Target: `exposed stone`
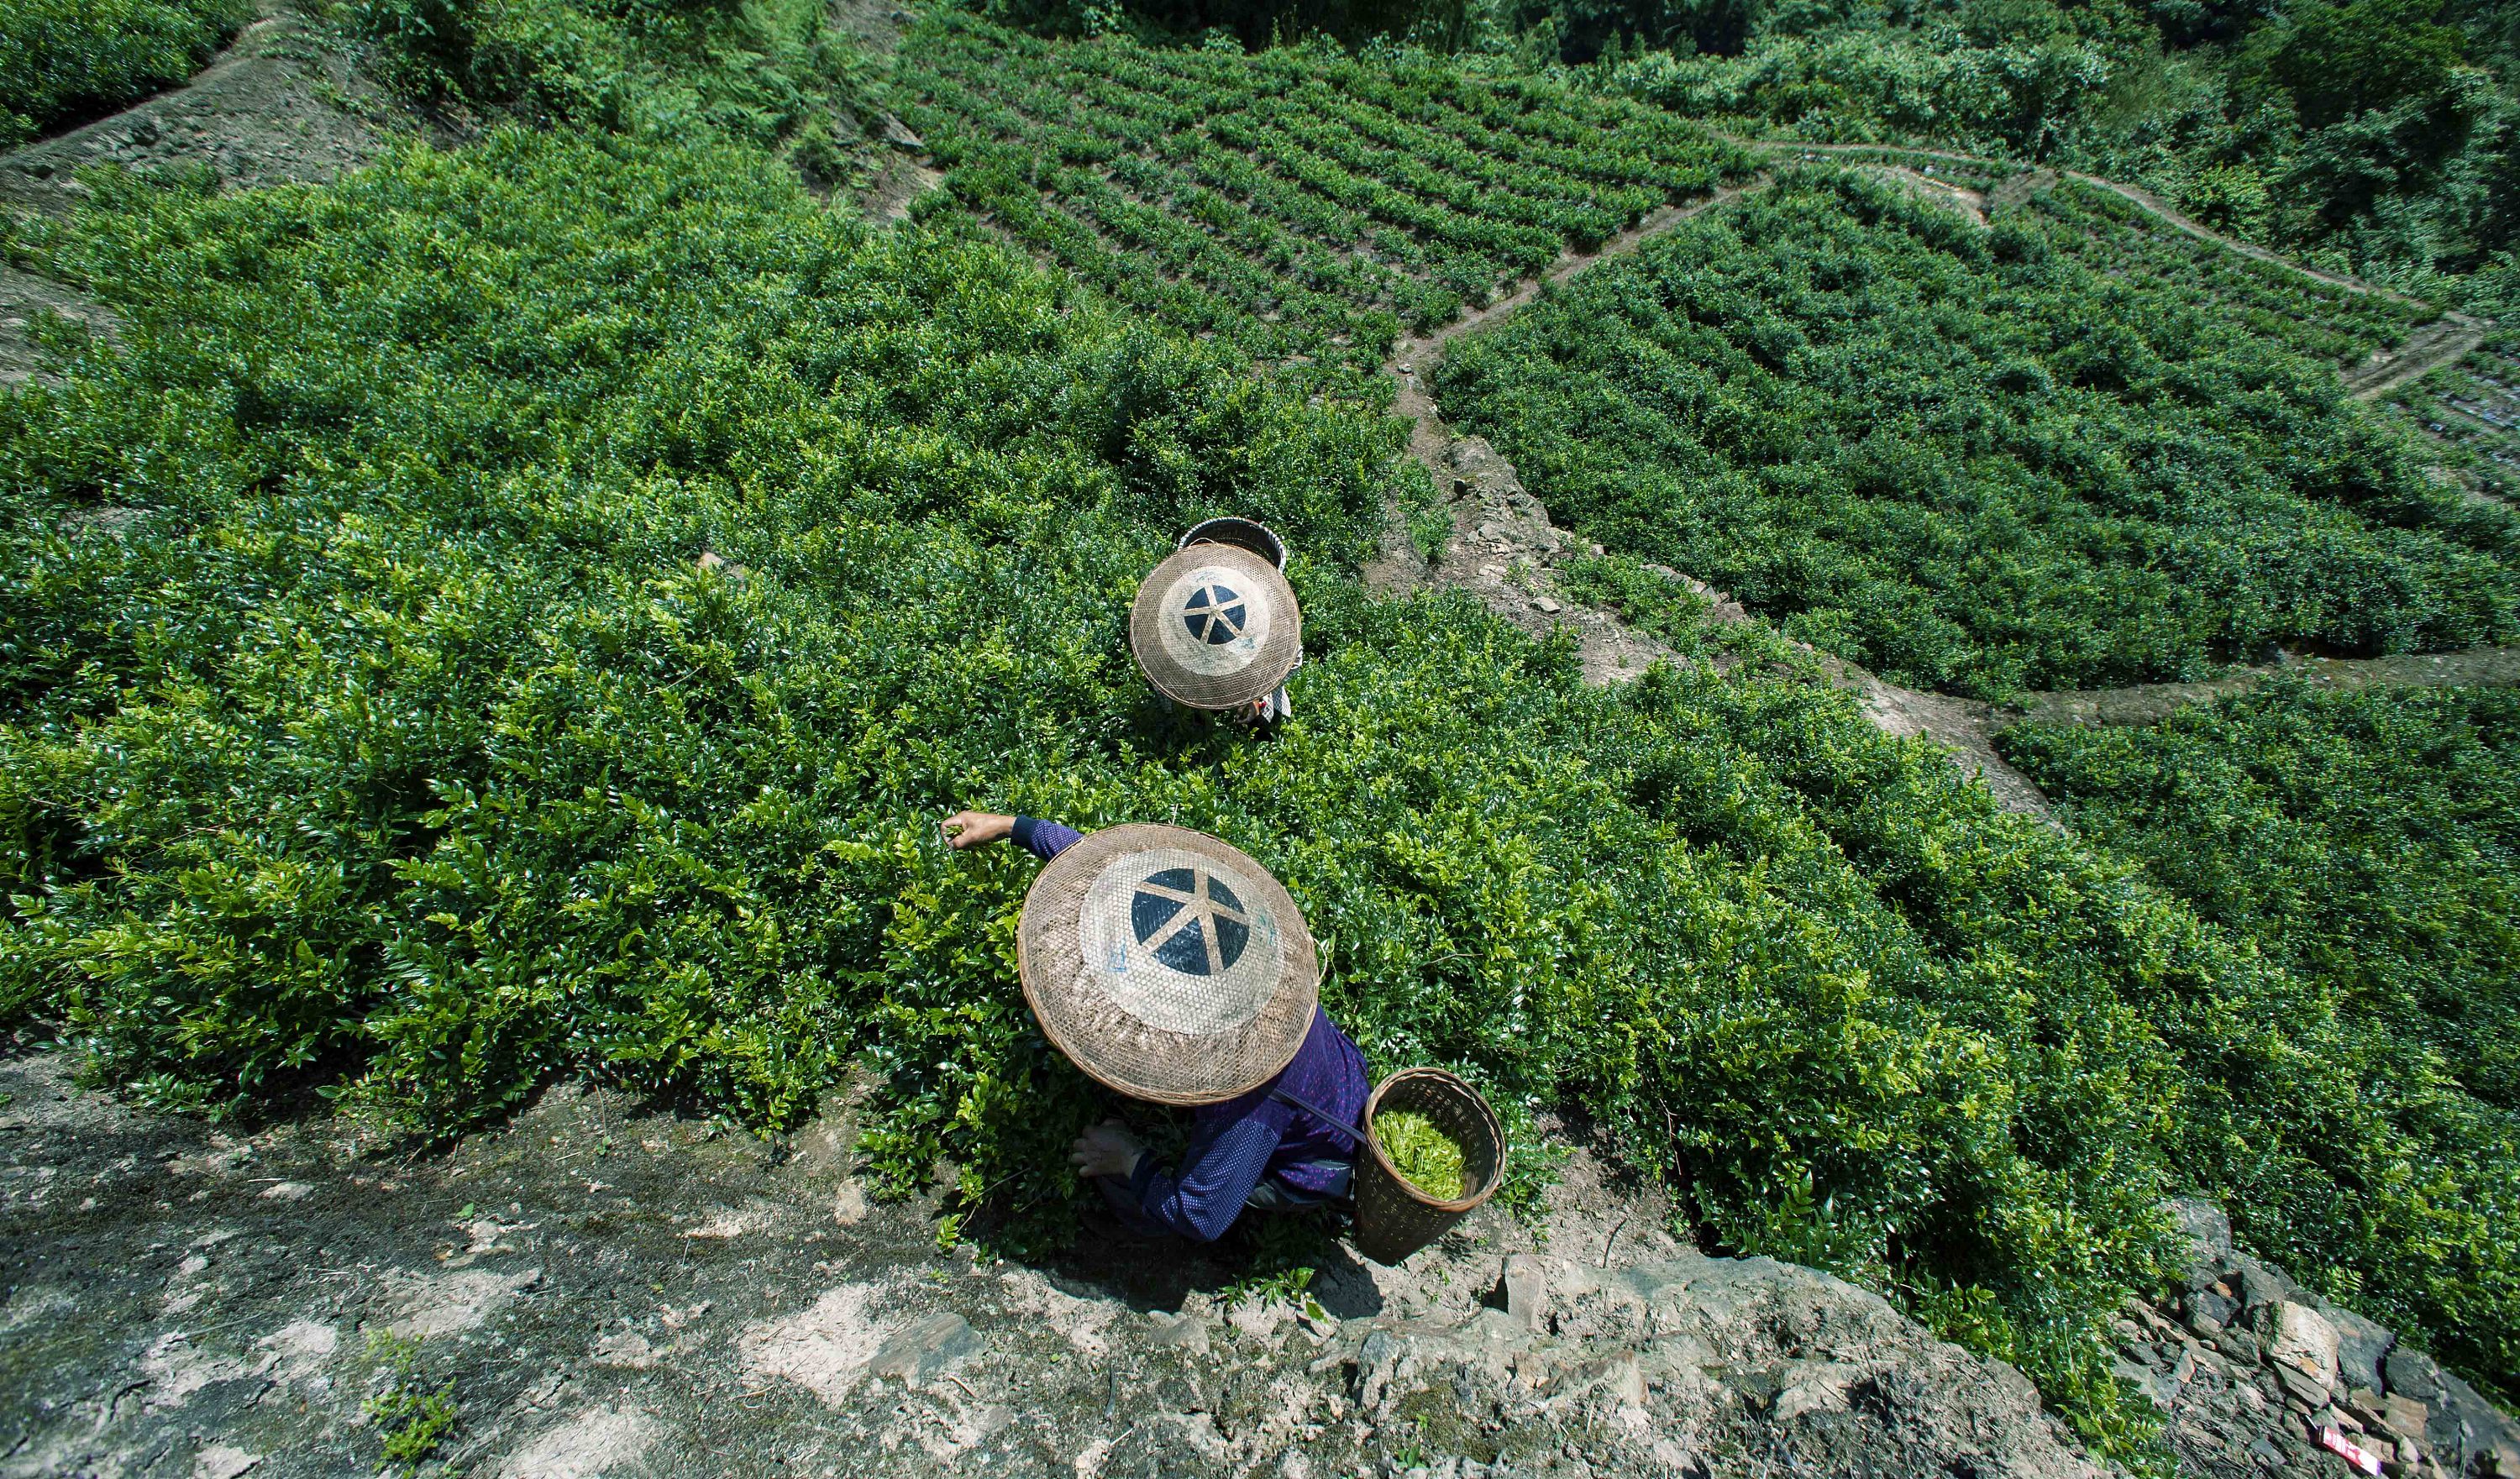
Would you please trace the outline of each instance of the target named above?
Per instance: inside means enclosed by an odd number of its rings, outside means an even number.
[[[2334,1325],[2318,1310],[2287,1299],[2275,1304],[2268,1349],[2269,1359],[2280,1368],[2288,1368],[2314,1378],[2322,1390],[2335,1387],[2338,1370],[2339,1335]]]
[[[2319,1311],[2338,1335],[2337,1379],[2342,1385],[2377,1390],[2383,1383],[2382,1364],[2395,1343],[2394,1333],[2364,1317],[2331,1304],[2321,1303]]]
[[[2235,1255],[2234,1260],[2241,1278],[2240,1300],[2244,1312],[2297,1298],[2300,1292],[2295,1284],[2279,1271],[2272,1269],[2246,1255]]]
[[[867,1367],[870,1374],[880,1377],[895,1376],[916,1389],[978,1351],[979,1339],[966,1319],[958,1314],[942,1314],[924,1319],[893,1334],[880,1346]]]
[[[2380,1426],[2400,1438],[2420,1442],[2426,1430],[2430,1411],[2421,1399],[2399,1393],[2391,1393],[2381,1399],[2381,1406],[2377,1415]]]
[[[924,152],[923,140],[893,114],[886,112],[880,116],[878,136],[885,143],[895,148],[914,153]]]
[[[2312,1412],[2328,1404],[2332,1394],[2329,1385],[2289,1363],[2278,1363],[2270,1367],[2278,1385],[2289,1398]]]
[[[193,1479],[239,1479],[262,1464],[262,1457],[225,1444],[217,1444],[203,1449],[197,1455],[192,1472]]]
[[[2178,1198],[2162,1204],[2183,1241],[2185,1287],[2191,1291],[2204,1289],[2215,1281],[2228,1266],[2233,1252],[2228,1219],[2220,1208],[2196,1198]]]
[[[1501,1275],[1498,1293],[1503,1310],[1525,1330],[1540,1331],[1546,1329],[1548,1319],[1548,1281],[1545,1262],[1533,1255],[1517,1254],[1506,1259]]]
[[[1209,1322],[1202,1315],[1190,1313],[1168,1318],[1157,1312],[1152,1318],[1152,1329],[1148,1341],[1155,1348],[1180,1348],[1198,1358],[1208,1357],[1212,1350]]]
[[[2439,1403],[2444,1395],[2444,1374],[2430,1357],[2420,1352],[2401,1347],[2391,1351],[2384,1361],[2384,1372],[2387,1391],[2408,1396],[2426,1404]]]
[[[2221,1332],[2239,1314],[2239,1305],[2236,1300],[2215,1288],[2209,1287],[2190,1292],[2185,1299],[2190,1326],[2200,1335],[2210,1337]]]
[[[2121,1359],[2114,1364],[2113,1372],[2118,1378],[2137,1387],[2157,1407],[2168,1409],[2174,1404],[2177,1389],[2166,1374],[2139,1364]]]

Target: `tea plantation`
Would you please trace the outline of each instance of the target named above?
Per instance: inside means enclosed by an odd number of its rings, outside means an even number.
[[[1595,539],[1715,581],[1802,639],[1909,684],[1983,695],[2189,677],[2275,642],[2378,653],[2507,641],[2520,627],[2520,520],[2436,483],[2411,449],[2346,402],[2328,356],[2362,351],[2387,309],[2338,315],[2307,280],[2234,270],[2239,291],[2207,291],[2097,191],[2069,185],[1985,227],[1851,171],[1813,169],[1684,226],[1448,353],[1437,384],[1448,414],[1511,456],[1535,493]]]
[[[1643,107],[1538,82],[1480,76],[1425,57],[1400,66],[1371,65],[1322,45],[1246,53],[1238,46],[1156,50],[1114,39],[1074,44],[1047,41],[948,12],[909,40],[898,83],[919,99],[911,116],[947,166],[953,197],[1021,245],[1118,301],[1187,333],[1220,336],[1253,358],[1375,372],[1401,327],[1423,332],[1551,265],[1563,250],[1589,250],[1657,208],[1703,195],[1721,178],[1748,173],[1748,156],[1700,129]]]
[[[2345,1009],[2427,1039],[2451,1076],[2476,1098],[2507,1113],[2520,1106],[2520,695],[2504,688],[2343,695],[2280,688],[2183,712],[2152,730],[2026,727],[2005,734],[2005,753],[2071,808],[2078,831],[2131,858],[2217,923],[2255,939],[2264,953],[2305,975],[2333,982]]]
[[[12,0],[5,24],[0,24],[0,149],[103,114],[191,75],[254,14],[250,0]]]
[[[950,1157],[960,1177],[944,1235],[1035,1250],[1067,1236],[1080,1194],[1062,1150],[1104,1101],[1035,1031],[1014,984],[1013,926],[1031,860],[944,850],[934,819],[964,803],[1098,825],[1160,818],[1224,835],[1283,877],[1323,944],[1326,1003],[1377,1064],[1453,1063],[1523,1124],[1544,1107],[1592,1118],[1669,1188],[1705,1241],[1835,1268],[2028,1371],[2094,1441],[2131,1454],[2145,1425],[2110,1374],[2102,1331],[2126,1291],[2157,1282],[2161,1196],[2192,1189],[2226,1200],[2247,1240],[2506,1393],[2520,1388],[2520,1162],[2507,1108],[2318,960],[2261,949],[2251,918],[1997,807],[1927,745],[1887,740],[1773,633],[1734,642],[1750,660],[1589,689],[1566,643],[1529,640],[1459,595],[1372,600],[1354,571],[1421,476],[1359,379],[1397,331],[1717,180],[1733,157],[1705,135],[1556,90],[1291,47],[1247,58],[1094,42],[1071,54],[950,17],[914,44],[901,76],[964,203],[878,233],[808,191],[789,161],[805,126],[713,73],[673,94],[640,80],[671,48],[600,26],[518,72],[446,65],[449,86],[529,74],[510,122],[446,151],[412,142],[338,185],[229,194],[104,176],[76,217],[10,229],[12,259],[86,284],[126,321],[114,344],[51,334],[62,378],[0,404],[0,1013],[88,1049],[100,1080],[151,1100],[239,1116],[336,1105],[435,1136],[497,1120],[561,1074],[586,1072],[766,1127],[796,1123],[863,1064],[880,1075],[867,1148],[894,1190]],[[2511,621],[2505,523],[2459,517],[2338,404],[2332,373],[2215,317],[2096,281],[2043,216],[1980,237],[1843,175],[1806,174],[1588,280],[1460,354],[1454,389],[1583,520],[1649,553],[1689,537],[1666,459],[1699,455],[1675,428],[1625,482],[1584,458],[1606,420],[1543,430],[1551,372],[1612,409],[1707,407],[1745,461],[1721,486],[1742,551],[1867,594],[1789,629],[1889,642],[1895,612],[1918,619],[1912,662],[1993,690],[2031,674],[2176,669],[2229,634],[2377,623],[2378,641],[2467,641]],[[1309,647],[1294,720],[1266,741],[1166,716],[1130,666],[1123,620],[1136,581],[1189,521],[1257,515],[1289,536]],[[1803,439],[1810,492],[1963,447],[1986,480],[1938,483],[1952,526],[1895,513],[1784,561],[1771,498],[1785,431]],[[1167,154],[1160,123],[1094,167],[1020,104],[1054,82],[1115,112],[1228,84],[1285,140]],[[1158,186],[1102,187],[1143,164],[1181,210],[1213,203],[1214,252],[1156,269],[1119,236]],[[2021,553],[1983,609],[1943,605],[1926,553],[2018,528]],[[861,86],[849,62],[802,47],[725,53],[818,99]],[[2204,575],[2138,574],[2122,545],[2148,529],[2239,549]],[[1259,187],[1320,166],[1302,199],[1343,217],[1281,218]],[[1482,188],[1446,185],[1379,183],[1414,152]],[[1271,98],[1360,98],[1335,123],[1280,116]],[[2123,618],[2079,640],[2047,586]],[[2073,508],[2073,476],[2107,487],[2120,529]],[[1844,429],[1856,399],[1909,415],[1897,429]],[[1568,326],[1618,339],[1624,364],[1587,362]],[[1911,356],[1894,403],[1861,370]],[[1723,313],[1682,311],[1699,267]],[[1652,332],[1707,351],[1689,373]],[[1252,372],[1313,355],[1322,378]],[[1416,99],[1404,129],[1372,87]]]

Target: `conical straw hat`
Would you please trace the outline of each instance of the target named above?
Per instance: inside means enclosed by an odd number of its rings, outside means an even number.
[[[1208,710],[1236,708],[1275,693],[1297,663],[1301,650],[1300,612],[1290,586],[1268,560],[1238,546],[1200,542],[1178,550],[1141,584],[1130,618],[1131,644],[1140,666],[1157,690],[1178,703]]]
[[[1128,825],[1094,832],[1048,863],[1031,887],[1018,923],[1019,972],[1027,1001],[1050,1041],[1096,1080],[1134,1098],[1170,1104],[1199,1104],[1230,1098],[1267,1082],[1290,1061],[1309,1031],[1318,996],[1315,945],[1293,901],[1271,874],[1238,850],[1205,833],[1164,825]]]

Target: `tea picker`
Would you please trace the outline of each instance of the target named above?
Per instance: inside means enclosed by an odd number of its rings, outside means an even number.
[[[1262,523],[1238,517],[1208,519],[1183,534],[1175,552],[1142,582],[1130,617],[1130,642],[1139,666],[1167,704],[1222,714],[1251,724],[1271,724],[1290,714],[1284,680],[1302,660],[1300,609],[1282,573],[1286,558],[1282,541]]]
[[[1247,1209],[1275,1212],[1353,1206],[1360,1248],[1376,1261],[1395,1263],[1442,1232],[1496,1190],[1504,1164],[1504,1135],[1493,1113],[1470,1086],[1437,1068],[1405,1069],[1371,1091],[1363,1053],[1319,1008],[1316,946],[1294,902],[1267,871],[1225,841],[1183,828],[1134,823],[1086,835],[1055,822],[964,810],[941,824],[948,842],[963,849],[1010,836],[1048,863],[1028,891],[1018,927],[1020,986],[1046,1037],[1093,1079],[1132,1098],[1193,1109],[1194,1132],[1178,1167],[1164,1167],[1115,1119],[1091,1128],[1071,1145],[1071,1160],[1131,1229],[1215,1240]],[[1400,1124],[1457,1150],[1456,1184],[1433,1195],[1399,1174],[1382,1130]]]

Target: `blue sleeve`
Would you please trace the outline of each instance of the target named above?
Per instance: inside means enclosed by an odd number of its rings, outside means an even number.
[[[1047,862],[1081,839],[1084,833],[1060,824],[1018,815],[1012,823],[1012,837],[1019,844]]]
[[[1281,1143],[1282,1130],[1257,1108],[1240,1116],[1202,1122],[1186,1151],[1178,1175],[1161,1169],[1151,1155],[1143,1157],[1130,1182],[1130,1189],[1147,1216],[1179,1234],[1203,1242],[1217,1239],[1236,1222]]]

